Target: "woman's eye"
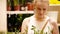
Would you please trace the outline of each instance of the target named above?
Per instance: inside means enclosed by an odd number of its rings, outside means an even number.
[[[39,7],[38,10],[41,10]]]
[[[47,9],[42,9],[45,10]]]

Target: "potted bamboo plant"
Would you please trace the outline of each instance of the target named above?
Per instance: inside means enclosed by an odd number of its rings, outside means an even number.
[[[20,7],[19,0],[14,0],[14,9],[15,11],[19,11],[20,9]]]
[[[24,11],[25,9],[26,4],[26,0],[22,0],[21,5],[21,10]]]
[[[27,6],[29,11],[33,10],[33,6],[32,1],[34,0],[28,0],[30,1],[27,0]]]
[[[11,4],[10,0],[7,0],[7,11],[11,11]]]

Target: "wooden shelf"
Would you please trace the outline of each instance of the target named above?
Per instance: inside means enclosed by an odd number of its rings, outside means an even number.
[[[7,14],[33,14],[35,12],[33,11],[7,11]],[[56,11],[49,11],[48,14],[55,14],[59,12]]]
[[[31,11],[7,11],[7,14],[33,14],[35,12]]]

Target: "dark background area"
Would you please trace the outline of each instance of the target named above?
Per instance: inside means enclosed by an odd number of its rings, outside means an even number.
[[[26,18],[33,15],[34,14],[7,14],[7,26],[8,32],[15,32],[17,30],[21,31],[21,29],[22,21]],[[16,29],[16,30],[15,31],[15,29]]]

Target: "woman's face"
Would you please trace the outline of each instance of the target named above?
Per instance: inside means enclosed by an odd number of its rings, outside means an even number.
[[[45,16],[43,15],[45,15],[48,8],[48,3],[46,2],[42,2],[38,1],[35,5],[34,7],[35,9],[34,13],[36,16],[41,18]]]

